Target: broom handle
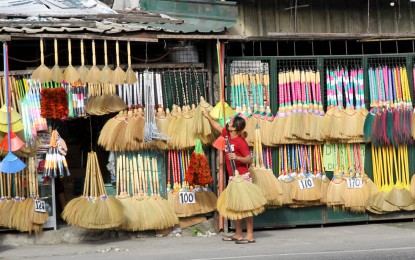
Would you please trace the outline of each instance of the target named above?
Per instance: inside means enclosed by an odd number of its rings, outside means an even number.
[[[135,187],[133,171],[134,171],[133,164],[133,162],[131,156],[128,157],[130,169],[129,170],[129,178],[127,178],[128,184],[128,194],[131,195],[129,194],[134,194]],[[130,186],[129,184],[131,178],[131,189],[130,191]]]
[[[80,42],[81,60],[81,66],[84,66],[85,61],[84,58],[84,46],[83,39],[81,39]]]
[[[71,65],[72,65],[72,61],[71,46],[71,39],[68,39],[68,64]]]
[[[54,42],[54,53],[55,65],[58,65],[58,47],[57,40],[55,37]]]
[[[84,181],[84,183],[83,196],[86,197],[88,193],[89,180],[90,176],[90,153],[88,153],[87,164],[86,169],[86,173]]]
[[[132,158],[133,163],[134,175],[134,184],[135,184],[133,192],[135,196],[136,195],[140,192],[138,192],[139,186],[138,173],[137,162],[135,157]]]
[[[227,147],[228,153],[231,152],[231,147],[228,137],[226,135],[225,139],[226,141],[226,145]],[[235,160],[230,160],[232,171],[234,171],[235,176],[237,172],[236,171],[236,165],[234,161]]]
[[[40,38],[40,45],[41,61],[41,65],[44,65],[44,51],[43,38]]]
[[[119,43],[120,42],[116,41],[116,57],[117,67],[119,67]]]
[[[104,62],[105,64],[103,65],[107,66],[108,65],[107,52],[107,42],[108,41],[104,40]]]
[[[145,189],[144,186],[144,182],[145,184],[144,180],[143,167],[143,162],[142,157],[139,153],[138,156],[138,163],[139,171],[140,187],[143,194]]]
[[[120,154],[118,157],[117,155],[116,166],[116,194],[119,195],[120,195],[119,185],[120,179],[120,172],[119,168],[120,169],[119,165],[120,163],[120,158],[119,160]]]
[[[96,66],[96,59],[95,46],[95,42],[96,41],[92,40],[92,55],[93,53],[92,61],[92,65],[95,66]]]
[[[128,67],[131,67],[131,54],[130,45],[130,41],[128,41],[127,44],[127,55],[128,53],[127,59],[128,63]]]

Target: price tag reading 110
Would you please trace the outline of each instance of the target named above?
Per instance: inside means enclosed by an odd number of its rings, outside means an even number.
[[[363,183],[362,178],[348,178],[347,180],[347,184],[349,189],[361,188],[363,187]]]

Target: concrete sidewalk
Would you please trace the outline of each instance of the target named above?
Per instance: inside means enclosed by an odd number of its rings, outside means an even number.
[[[238,245],[233,242],[223,242],[221,239],[224,234],[196,237],[192,236],[191,232],[183,233],[179,236],[155,237],[154,233],[149,233],[140,237],[120,237],[104,239],[97,234],[88,241],[84,240],[73,244],[67,242],[51,245],[42,244],[19,246],[7,245],[3,244],[0,248],[0,259],[67,259],[71,258],[84,259],[112,259],[116,257],[122,259],[161,259],[165,260],[188,259],[305,259],[415,259],[415,222],[398,222],[400,223],[368,224],[340,226],[317,227],[256,231],[256,244]],[[0,234],[0,241],[4,237]]]

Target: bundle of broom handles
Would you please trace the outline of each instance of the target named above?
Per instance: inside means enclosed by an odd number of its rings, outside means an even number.
[[[234,176],[238,176],[239,174],[239,173],[236,168],[236,165],[233,159],[232,160],[230,159],[231,166],[233,173]],[[230,143],[228,138],[226,135],[225,139],[226,141],[226,146],[229,154],[230,153],[232,152]]]

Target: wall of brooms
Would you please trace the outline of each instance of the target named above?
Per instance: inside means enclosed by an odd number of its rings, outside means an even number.
[[[292,208],[325,205],[336,210],[344,210],[356,213],[382,214],[399,211],[415,211],[414,197],[415,193],[414,173],[415,167],[413,160],[415,130],[412,99],[414,91],[413,78],[414,55],[395,54],[389,55],[329,56],[305,57],[227,57],[228,76],[227,99],[232,107],[247,120],[248,142],[256,148],[255,128],[260,128],[260,141],[264,146],[256,158],[265,158],[265,167],[273,171],[278,178],[278,185],[274,187],[274,193],[280,193],[279,200],[275,197],[271,207],[287,206]]]
[[[71,48],[72,41],[68,39],[68,64],[62,68],[59,64],[57,40],[54,41],[55,65],[50,69],[44,64],[43,41],[40,40],[41,64],[31,75],[9,75],[12,113],[12,130],[18,136],[13,143],[15,155],[28,158],[28,167],[16,174],[1,174],[0,226],[31,232],[40,232],[42,225],[47,219],[47,213],[42,214],[43,220],[29,215],[36,212],[33,203],[24,207],[26,202],[41,200],[37,187],[37,168],[36,154],[43,153],[45,160],[43,172],[44,176],[57,178],[71,175],[65,157],[67,150],[65,142],[54,127],[56,121],[118,113],[107,121],[99,134],[98,145],[111,152],[108,167],[116,184],[116,196],[108,196],[95,150],[88,153],[83,195],[72,200],[65,206],[62,217],[70,225],[94,229],[155,230],[168,228],[178,224],[178,217],[202,214],[214,211],[216,207],[216,196],[208,186],[213,180],[209,162],[202,147],[213,142],[215,138],[207,121],[202,117],[202,110],[212,108],[205,100],[209,95],[208,70],[199,64],[185,66],[181,64],[154,67],[150,64],[144,69],[131,69],[130,43],[127,43],[128,65],[126,70],[122,69],[119,58],[119,45],[116,41],[116,68],[109,68],[107,56],[107,41],[103,41],[104,66],[97,67],[96,60],[95,41],[92,41],[92,66],[84,66],[83,41],[76,41],[81,47],[81,64],[72,65]],[[5,82],[3,77],[0,99],[3,105],[8,94],[4,91]],[[1,127],[3,133],[7,133],[6,115],[2,116]],[[48,137],[46,144],[39,136]],[[94,145],[91,135],[91,150]],[[17,148],[18,140],[22,140],[21,144]],[[10,73],[5,68],[5,76]],[[5,115],[5,106],[1,110]]]

